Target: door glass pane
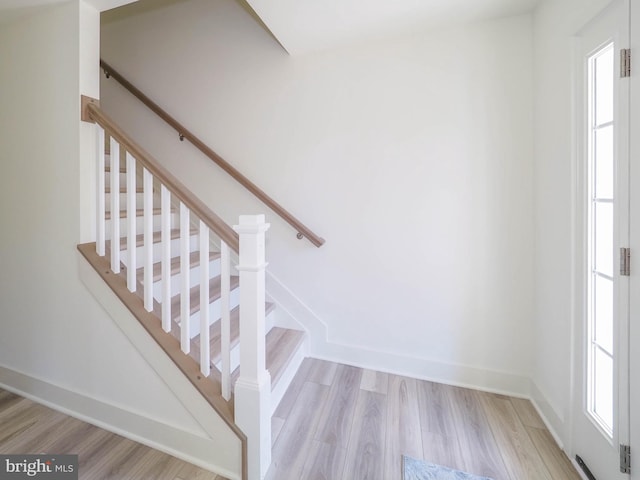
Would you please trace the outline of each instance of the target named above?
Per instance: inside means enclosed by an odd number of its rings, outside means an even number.
[[[594,412],[604,424],[607,430],[611,431],[613,423],[613,361],[611,357],[596,346],[594,360],[595,380],[594,384],[595,388],[595,393]]]
[[[613,145],[613,125],[607,125],[606,127],[600,128],[595,131],[595,196],[599,199],[613,199],[613,181],[614,177],[613,162],[613,156],[614,152]]]
[[[614,60],[614,54],[613,45],[610,45],[594,57],[595,67],[595,76],[594,80],[595,88],[595,126],[601,125],[605,123],[613,121],[613,98]]]
[[[613,203],[598,203],[594,203],[594,225],[595,233],[594,256],[595,270],[609,276],[613,276]]]
[[[610,354],[613,354],[613,281],[595,275],[594,292],[594,326],[595,342],[604,350]]]
[[[587,337],[588,365],[588,412],[610,438],[613,434],[614,342],[614,241],[615,155],[614,142],[615,134],[614,111],[614,55],[613,44],[609,44],[588,58],[589,87],[588,96],[589,100],[587,136],[589,171],[587,203],[589,215],[587,236],[589,245],[587,259],[587,271],[589,275],[587,306],[588,333]]]

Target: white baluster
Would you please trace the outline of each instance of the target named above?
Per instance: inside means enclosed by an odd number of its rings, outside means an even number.
[[[225,400],[229,400],[231,396],[231,385],[230,336],[230,254],[228,245],[221,239],[220,251],[221,273],[221,320],[221,367],[222,395]]]
[[[97,199],[96,206],[96,252],[101,257],[105,256],[106,233],[105,206],[105,134],[104,130],[100,125],[96,124],[97,131],[96,140],[97,161],[96,190]]]
[[[189,272],[190,268],[189,261],[190,240],[189,209],[180,201],[180,267],[181,289],[181,349],[187,355],[190,351],[190,342],[191,338],[190,331],[190,281]]]
[[[265,246],[264,233],[270,226],[264,222],[264,215],[241,215],[239,225],[233,226],[240,238],[239,264],[237,268],[240,274],[240,376],[235,385],[235,422],[248,437],[248,477],[257,479],[264,477],[271,461],[271,377],[265,366]]]
[[[210,373],[210,332],[209,328],[210,316],[210,311],[209,307],[210,301],[209,281],[210,273],[209,263],[210,263],[209,229],[204,222],[200,220],[199,225],[199,241],[200,245],[199,250],[200,272],[200,365],[201,373],[207,378]]]
[[[143,268],[144,276],[144,307],[149,312],[153,310],[153,240],[153,175],[145,168],[143,171],[143,178],[144,214],[143,220],[144,226],[144,249],[145,255]]]
[[[119,198],[120,182],[119,174],[120,166],[120,151],[118,142],[112,137],[110,140],[110,205],[110,220],[111,232],[110,236],[111,246],[111,270],[115,273],[120,273],[120,196]]]
[[[126,162],[127,188],[126,192],[127,200],[127,252],[128,256],[127,273],[127,286],[130,292],[136,292],[137,277],[136,274],[137,261],[136,248],[136,207],[136,161],[130,153],[126,151]],[[117,194],[112,191],[112,195]]]
[[[165,332],[171,332],[171,237],[171,196],[169,191],[163,184],[161,187],[161,236],[162,248],[161,252],[162,272],[162,327]]]

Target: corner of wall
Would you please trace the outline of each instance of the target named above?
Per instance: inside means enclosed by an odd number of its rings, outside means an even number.
[[[267,273],[267,293],[277,305],[278,318],[277,323],[281,326],[306,330],[309,335],[309,354],[313,357],[375,370],[459,386],[500,393],[528,397],[529,391],[530,379],[524,376],[507,372],[494,371],[470,366],[450,364],[434,361],[430,359],[411,356],[364,347],[360,345],[344,344],[331,340],[327,325],[316,313],[271,273]]]
[[[543,393],[534,380],[530,380],[530,398],[535,408],[549,431],[560,448],[564,450],[566,443],[563,432],[566,432],[566,424],[564,416],[553,406],[549,400],[548,396]]]

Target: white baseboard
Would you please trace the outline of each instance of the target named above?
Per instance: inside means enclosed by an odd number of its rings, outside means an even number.
[[[560,433],[565,431],[565,422],[563,416],[556,411],[556,410],[548,400],[546,396],[533,381],[531,381],[530,390],[530,398],[534,406],[551,434],[558,445],[563,450],[565,450],[565,446],[562,437]]]
[[[309,333],[309,354],[313,357],[370,369],[442,383],[528,398],[530,391],[530,380],[527,376],[478,368],[470,366],[443,363],[426,358],[421,358],[354,345],[341,344],[329,340],[327,325],[298,297],[273,275],[269,273],[267,280],[267,292],[277,305],[279,318],[288,318],[287,323],[296,325]]]
[[[495,371],[468,366],[442,363],[428,359],[371,349],[357,346],[326,342],[322,345],[312,341],[310,352],[311,356],[322,359],[334,361],[363,368],[445,384],[513,396],[528,398],[530,381],[528,377],[504,372]]]
[[[0,365],[0,387],[16,394],[65,414],[176,457],[215,473],[230,478],[239,478],[232,472],[222,469],[206,460],[215,444],[211,440],[176,428],[90,397],[72,391],[5,367]]]

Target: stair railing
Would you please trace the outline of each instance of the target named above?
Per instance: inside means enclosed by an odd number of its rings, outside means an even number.
[[[187,140],[228,174],[249,191],[296,230],[298,239],[307,238],[315,247],[320,247],[326,242],[323,238],[316,234],[309,228],[234,167],[185,127],[153,101],[112,67],[101,59],[99,63],[107,78],[113,78],[176,131],[179,137],[180,141]]]
[[[199,264],[199,302],[201,306],[210,306],[210,288],[201,288],[210,285],[210,252],[212,243],[220,244],[221,366],[219,371],[222,397],[227,401],[231,399],[230,271],[230,251],[238,253],[239,263],[236,267],[240,274],[240,373],[235,385],[235,421],[247,437],[248,479],[263,478],[270,463],[270,376],[265,367],[265,261],[264,234],[269,225],[264,222],[264,215],[241,216],[239,224],[233,228],[228,225],[132,139],[101,110],[97,100],[82,96],[82,120],[96,124],[96,153],[97,157],[96,194],[96,254],[109,259],[111,271],[116,274],[126,274],[127,290],[141,296],[145,311],[156,313],[165,332],[179,337],[181,350],[186,355],[190,354],[193,329],[190,321],[192,288],[190,276],[191,250],[197,248]],[[200,344],[199,366],[202,376],[218,375],[218,369],[211,365],[210,332],[210,308],[201,307],[199,324]],[[179,247],[179,313],[180,323],[176,325],[172,304],[172,286],[171,243],[177,240]],[[154,239],[154,218],[159,212],[154,207],[154,190],[160,192],[160,249],[159,269],[154,267],[154,243],[158,243],[157,232]],[[142,173],[142,217],[138,215],[137,201],[139,173]],[[108,144],[110,181],[108,189],[105,184],[106,146]],[[159,299],[154,298],[154,279],[159,279],[160,288]],[[170,227],[177,206],[179,229]],[[126,209],[120,209],[120,192],[126,196]],[[142,237],[138,235],[137,218],[142,218]],[[142,259],[137,259],[137,247],[142,243]],[[125,185],[120,185],[120,173],[127,175]],[[126,219],[124,232],[120,231],[120,218]],[[198,240],[195,248],[191,238],[197,235]],[[105,200],[107,192],[110,196],[109,209]],[[125,157],[125,164],[121,169],[120,158]]]

